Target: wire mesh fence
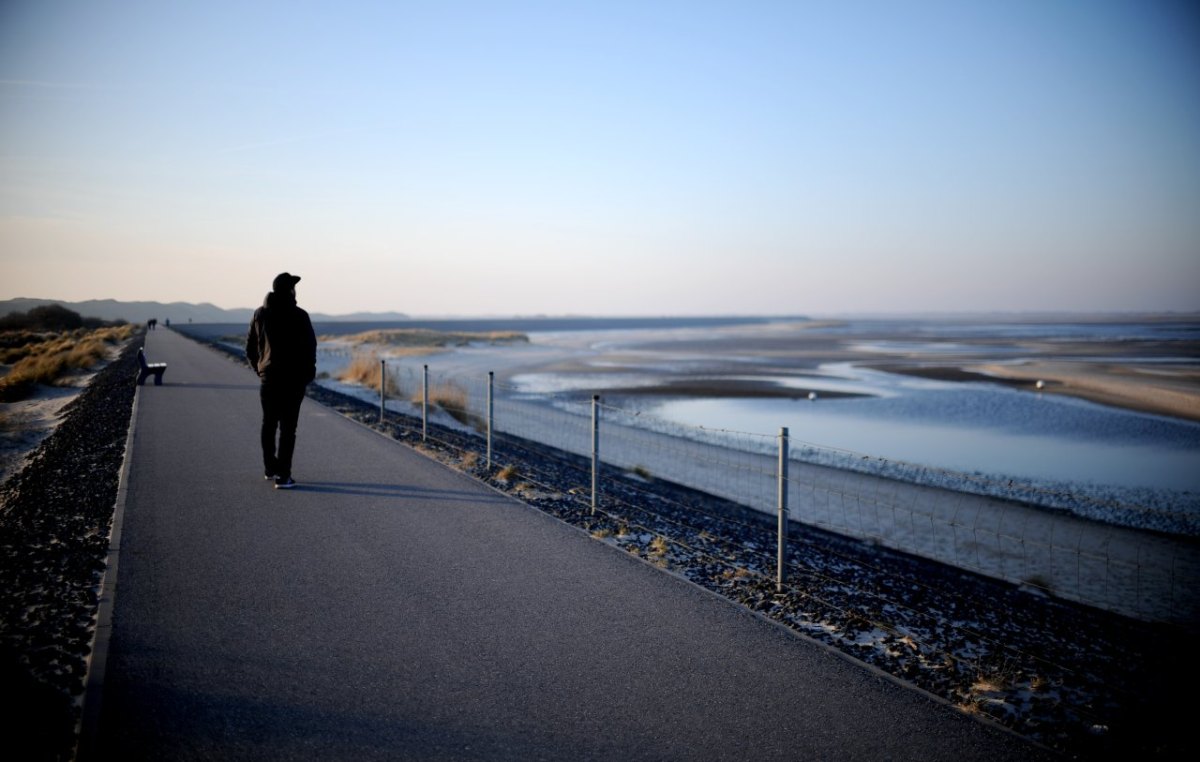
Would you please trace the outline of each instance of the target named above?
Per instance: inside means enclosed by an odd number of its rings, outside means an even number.
[[[386,407],[421,417],[422,437],[430,437],[430,418],[488,442],[485,455],[502,467],[506,452],[536,461],[556,451],[579,456],[570,462],[575,489],[595,504],[589,460],[595,455],[600,466],[596,490],[605,493],[605,470],[641,480],[676,484],[735,503],[770,517],[780,512],[779,495],[786,494],[785,516],[792,535],[810,527],[922,557],[1088,605],[1150,621],[1193,623],[1200,619],[1195,591],[1200,588],[1200,554],[1194,541],[1106,524],[1017,500],[992,496],[1012,490],[1013,485],[979,476],[923,467],[803,442],[791,442],[786,451],[786,489],[780,490],[779,435],[685,426],[621,406],[575,393],[535,394],[493,380],[491,374],[448,374],[424,364],[383,362]]]

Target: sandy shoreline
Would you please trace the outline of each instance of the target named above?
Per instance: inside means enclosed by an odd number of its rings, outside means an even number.
[[[61,421],[63,410],[82,393],[95,374],[94,371],[69,378],[70,385],[52,387],[39,384],[34,394],[24,400],[0,403],[0,484],[22,469],[33,450],[54,431]]]
[[[1200,343],[1189,340],[1168,341],[1157,339],[1056,340],[1045,337],[980,337],[969,330],[931,337],[917,337],[890,327],[847,337],[829,332],[837,323],[815,323],[753,328],[735,327],[703,337],[631,342],[605,354],[616,370],[636,370],[638,352],[644,356],[681,357],[680,374],[688,381],[666,378],[655,386],[624,390],[634,394],[737,397],[739,387],[747,397],[794,397],[799,390],[756,380],[752,376],[812,376],[811,390],[824,397],[841,396],[821,386],[822,366],[839,364],[940,381],[997,383],[1025,391],[1067,395],[1109,406],[1200,422]],[[739,378],[720,377],[724,373],[735,373]]]
[[[1192,368],[1171,369],[1132,363],[1125,364],[1060,361],[1028,361],[1020,364],[992,363],[956,366],[913,366],[884,364],[863,366],[886,372],[941,381],[998,383],[1028,392],[1065,395],[1112,407],[1200,422],[1200,370]]]
[[[1171,416],[1200,422],[1200,371],[1195,368],[1173,368],[1131,363],[1092,363],[1061,361],[1031,361],[1017,365],[988,364],[967,368],[997,379],[1023,381],[1031,387],[1039,380],[1045,380],[1044,393],[1070,395],[1098,403],[1143,412]]]
[[[727,378],[697,378],[685,380],[679,379],[653,385],[606,388],[603,393],[606,398],[619,397],[661,397],[764,399],[788,399],[799,400],[812,398],[843,399],[870,396],[863,394],[822,389],[818,392],[816,388],[785,386],[766,380]]]
[[[1140,412],[1200,421],[1200,370],[1191,367],[1173,368],[1134,363],[1098,363],[1063,361],[1028,361],[1018,364],[991,363],[959,366],[919,366],[877,365],[872,368],[898,374],[945,381],[1001,383],[1014,388],[1039,393],[1068,395],[1100,404]]]
[[[1000,384],[1032,393],[1061,394],[1112,407],[1200,422],[1200,370],[1192,368],[1171,369],[1132,363],[1098,363],[1063,361],[1029,361],[1016,365],[994,363],[950,365],[865,364],[861,367],[895,374],[948,382]],[[714,377],[671,379],[642,386],[605,387],[602,394],[622,397],[743,398],[806,399],[812,394],[825,399],[862,397],[870,395],[825,389],[817,382],[808,387],[786,386],[765,379]]]

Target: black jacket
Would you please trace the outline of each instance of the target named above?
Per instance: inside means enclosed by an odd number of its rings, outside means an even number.
[[[299,307],[291,295],[269,292],[262,306],[255,311],[250,325],[245,347],[246,358],[264,382],[306,384],[314,380],[316,373],[316,338],[308,313]]]

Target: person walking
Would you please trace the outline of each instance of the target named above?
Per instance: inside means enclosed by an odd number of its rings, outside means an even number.
[[[297,484],[292,477],[292,465],[299,411],[308,384],[314,380],[316,372],[316,338],[308,313],[297,305],[295,286],[302,278],[283,272],[274,279],[271,292],[266,295],[263,306],[258,308],[253,315],[245,345],[247,361],[260,377],[260,397],[263,413],[261,433],[261,442],[266,480],[273,480],[276,489],[291,489]]]

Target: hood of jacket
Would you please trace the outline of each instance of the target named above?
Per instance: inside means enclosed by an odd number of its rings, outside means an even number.
[[[275,308],[297,307],[297,301],[294,295],[286,293],[280,293],[272,291],[266,294],[263,303],[263,307],[270,309]]]
[[[262,307],[255,311],[248,334],[245,349],[247,360],[264,381],[275,381],[287,383],[308,384],[314,379],[316,371],[316,338],[307,312],[298,307],[294,295],[271,292],[266,295]]]

